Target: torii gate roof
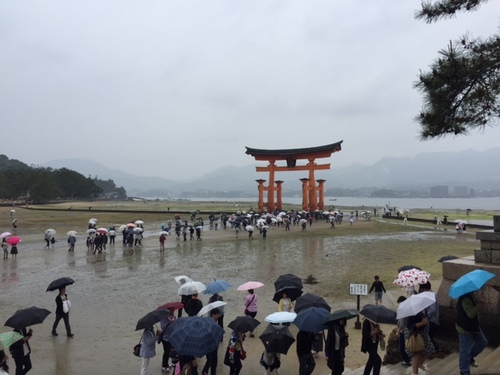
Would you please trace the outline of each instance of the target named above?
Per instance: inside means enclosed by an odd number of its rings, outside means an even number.
[[[333,152],[337,152],[341,150],[341,145],[343,141],[338,142],[321,146],[305,148],[287,149],[259,149],[247,147],[246,154],[252,155],[257,160],[271,160],[269,159],[278,160],[296,159],[319,158],[330,157]]]

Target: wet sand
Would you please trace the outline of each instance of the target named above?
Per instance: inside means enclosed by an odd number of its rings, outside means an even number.
[[[356,297],[349,295],[347,281],[369,283],[373,280],[356,280],[356,261],[363,253],[356,254],[364,240],[357,237],[324,236],[300,238],[300,226],[292,227],[292,234],[277,233],[283,229],[269,230],[268,240],[262,240],[257,233],[253,241],[248,240],[244,231],[237,240],[233,230],[204,230],[202,241],[177,241],[174,236],[168,236],[165,253],[159,253],[158,236],[160,222],[146,222],[144,246],[136,250],[121,246],[121,234],[115,246],[109,246],[106,253],[95,255],[86,251],[84,235],[79,234],[75,252],[68,253],[65,234],[58,234],[55,249],[44,249],[43,232],[23,236],[17,259],[3,260],[0,302],[0,313],[4,321],[18,309],[35,305],[53,311],[44,323],[33,327],[32,350],[33,374],[61,375],[68,374],[138,374],[140,370],[140,359],[132,355],[132,348],[139,341],[141,332],[134,331],[137,320],[162,303],[179,300],[175,276],[183,274],[206,284],[215,278],[228,280],[234,287],[222,294],[226,303],[225,325],[244,311],[242,300],[246,293],[236,291],[237,286],[249,280],[259,280],[266,285],[256,291],[259,297],[259,311],[256,318],[261,321],[255,338],[247,338],[244,344],[248,356],[243,365],[242,375],[264,373],[259,361],[263,346],[258,336],[266,327],[265,316],[276,311],[278,306],[272,299],[274,292],[273,283],[280,274],[291,273],[303,278],[313,274],[320,283],[313,285],[304,284],[304,291],[324,296],[333,309],[356,308]],[[62,320],[58,328],[59,337],[50,336],[54,317],[56,292],[45,292],[47,286],[52,280],[64,276],[72,277],[76,282],[66,290],[73,306],[69,316],[75,338],[67,338]],[[346,357],[346,367],[355,368],[365,364],[366,356],[360,352],[360,331],[353,328],[354,320],[347,322],[351,338]],[[282,356],[282,374],[298,373],[298,363],[293,344],[287,356]],[[395,308],[395,298],[401,291],[384,280],[390,292],[384,298],[384,305]],[[150,362],[150,374],[160,374],[162,347],[157,345],[157,354]],[[222,360],[229,334],[228,328],[219,351],[219,374],[229,373]],[[322,352],[314,374],[329,374]],[[313,231],[330,227],[327,223],[317,222],[307,231]],[[405,259],[387,260],[387,267],[393,268]],[[360,304],[373,303],[373,296],[363,296]],[[350,230],[346,222],[335,234]],[[209,296],[201,295],[201,300],[206,304]],[[374,225],[370,222],[360,222],[354,225]],[[293,324],[290,331],[296,336],[297,329]],[[204,358],[199,361],[200,368],[206,362]],[[112,223],[98,223],[106,228]],[[387,334],[392,327],[384,327]],[[11,373],[15,366],[11,360]],[[2,332],[10,329],[5,326]]]

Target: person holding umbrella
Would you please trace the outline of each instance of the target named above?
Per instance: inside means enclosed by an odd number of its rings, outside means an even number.
[[[9,366],[7,364],[8,356],[6,355],[4,350],[0,350],[0,375],[8,375]]]
[[[13,331],[20,333],[23,337],[23,339],[18,341],[10,346],[10,351],[11,355],[15,362],[16,366],[16,375],[21,374],[23,375],[29,372],[32,368],[31,357],[30,359],[31,348],[28,341],[32,338],[32,329],[27,330],[26,328],[17,328]]]
[[[170,353],[172,346],[167,337],[166,332],[167,328],[175,319],[174,313],[175,309],[168,309],[169,313],[160,321],[161,331],[158,337],[158,343],[162,343],[164,351],[162,358],[162,365],[161,369],[164,373],[169,371],[169,363]]]
[[[475,292],[470,292],[459,297],[456,307],[457,316],[456,329],[458,333],[460,350],[459,357],[459,366],[461,375],[470,375],[470,367],[478,367],[475,357],[481,353],[488,343],[486,338],[479,325],[479,308],[475,296]]]
[[[218,362],[218,349],[214,349],[216,350],[210,352],[206,354],[206,362],[204,366],[202,371],[202,375],[208,375],[209,370],[210,368],[210,374],[212,375],[216,375],[217,368]],[[220,310],[217,308],[215,308],[210,311],[210,318],[213,319],[217,324],[220,313]]]
[[[53,323],[52,334],[54,336],[58,336],[56,330],[60,320],[63,319],[64,321],[67,334],[68,337],[72,337],[75,335],[71,331],[71,327],[69,321],[69,315],[68,298],[66,292],[66,287],[62,285],[59,289],[59,293],[55,299],[56,305],[56,316],[54,324]],[[66,308],[63,306],[66,305]]]
[[[255,318],[257,314],[258,308],[258,298],[254,291],[254,289],[249,289],[247,294],[244,298],[244,302],[245,308],[244,313],[249,316],[253,318]],[[250,337],[254,337],[254,331],[250,331]]]
[[[308,375],[312,374],[316,364],[314,358],[312,354],[312,345],[314,334],[313,332],[299,331],[297,335],[296,344],[296,350],[299,362],[299,375]]]
[[[156,355],[155,346],[157,338],[157,333],[156,335],[153,326],[149,326],[144,329],[140,342],[141,346],[140,350],[141,364],[141,370],[140,375],[148,375],[148,370],[150,359]]]
[[[405,342],[407,341],[410,335],[416,332],[422,335],[425,345],[424,351],[411,353],[406,347],[407,356],[411,356],[411,362],[414,375],[418,373],[419,368],[427,372],[427,367],[423,365],[429,355],[435,352],[434,346],[429,336],[429,318],[425,309],[415,315],[407,317],[405,333]],[[408,299],[401,303],[407,303]]]
[[[332,370],[331,375],[340,375],[344,372],[345,349],[349,344],[348,338],[349,334],[345,331],[346,319],[344,318],[338,320],[334,320],[328,330],[328,334],[325,349],[325,357],[327,361],[327,366]]]

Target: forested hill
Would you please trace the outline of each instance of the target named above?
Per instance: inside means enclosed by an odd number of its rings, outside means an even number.
[[[16,159],[9,159],[5,154],[0,155],[0,199],[28,200],[37,203],[45,203],[57,199],[92,199],[100,197],[105,197],[126,198],[126,190],[122,187],[117,187],[113,180],[100,180],[96,178],[86,177],[79,173],[66,168],[55,169],[35,166],[30,166]]]

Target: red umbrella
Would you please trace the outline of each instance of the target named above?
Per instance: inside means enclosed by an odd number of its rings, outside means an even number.
[[[15,236],[7,238],[6,242],[11,245],[16,245],[21,242],[21,239],[19,237]]]
[[[168,302],[162,305],[157,308],[158,310],[162,309],[171,310],[179,310],[183,308],[184,306],[184,304],[180,302],[174,301],[176,302]]]

